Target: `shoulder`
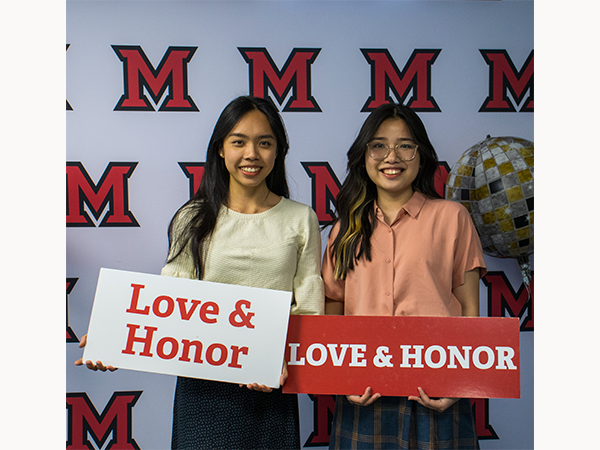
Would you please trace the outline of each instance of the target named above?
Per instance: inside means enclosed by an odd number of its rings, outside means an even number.
[[[309,221],[318,221],[317,216],[315,212],[311,207],[307,205],[290,199],[282,198],[279,206],[280,206],[279,210],[280,214],[293,217],[297,219],[302,218]]]
[[[432,199],[428,198],[424,206],[423,211],[428,219],[432,224],[441,226],[450,233],[454,232],[460,234],[468,232],[475,229],[472,217],[466,207],[459,203],[454,201],[442,199]]]
[[[341,226],[339,219],[332,224],[327,227],[329,231],[328,232],[328,242],[327,246],[330,247],[333,243],[337,236],[340,230],[340,226]]]
[[[449,200],[444,199],[426,198],[424,206],[428,210],[437,214],[442,214],[450,216],[462,217],[466,217],[470,216],[468,210],[461,204],[457,202]]]
[[[300,213],[308,213],[308,211],[314,212],[311,207],[303,203],[283,197],[281,199],[281,205],[282,209],[287,209],[285,210]]]

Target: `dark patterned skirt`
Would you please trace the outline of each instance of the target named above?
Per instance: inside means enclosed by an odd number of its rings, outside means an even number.
[[[414,401],[410,401],[405,397],[383,397],[367,407],[353,405],[343,396],[337,396],[329,449],[425,449],[429,450],[448,449],[480,449],[469,399],[461,399],[444,412],[438,412],[425,407]]]
[[[177,381],[174,404],[172,440],[172,450],[225,449],[300,449],[298,402],[296,394],[283,394],[280,389],[267,393],[253,391],[235,384],[179,377]]]

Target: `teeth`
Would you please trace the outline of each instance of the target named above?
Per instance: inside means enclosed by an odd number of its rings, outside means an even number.
[[[391,175],[395,175],[401,173],[401,170],[399,169],[385,169],[382,171],[386,174]]]
[[[251,173],[255,173],[261,170],[261,168],[257,167],[245,167],[241,168],[242,171]]]

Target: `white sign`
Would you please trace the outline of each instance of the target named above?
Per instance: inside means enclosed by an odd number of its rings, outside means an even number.
[[[83,359],[102,362],[119,368],[245,384],[254,382],[277,388],[281,372],[292,296],[291,292],[255,288],[101,268],[99,276]]]

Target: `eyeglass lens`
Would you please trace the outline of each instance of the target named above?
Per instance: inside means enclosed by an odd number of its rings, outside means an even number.
[[[371,142],[367,144],[370,156],[374,159],[378,161],[386,158],[392,150],[395,150],[396,155],[403,160],[412,160],[416,154],[417,145],[413,143],[407,143],[397,144],[393,147],[380,142]]]

